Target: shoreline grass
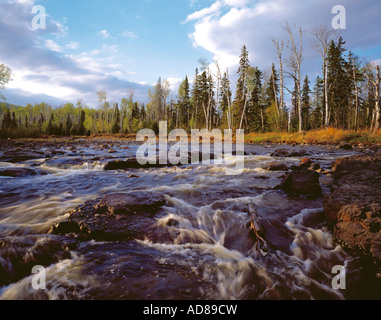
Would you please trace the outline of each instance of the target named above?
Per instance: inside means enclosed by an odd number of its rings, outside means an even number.
[[[361,145],[365,146],[370,145],[376,145],[381,144],[381,130],[379,130],[375,133],[371,133],[367,131],[343,130],[339,129],[330,128],[326,129],[322,129],[299,133],[276,132],[266,133],[249,133],[245,135],[245,143],[250,144],[286,144],[290,145],[294,144],[303,145],[303,144],[310,145],[337,145],[343,143],[354,145]]]
[[[374,133],[367,131],[342,130],[340,129],[329,128],[299,133],[278,132],[260,133],[245,133],[244,144],[268,144],[291,145],[337,145],[344,143],[356,146],[364,146],[381,145],[381,129]],[[123,141],[136,142],[136,134],[108,134],[97,134],[89,137],[83,136],[74,136],[70,137],[56,136],[47,136],[43,135],[38,137],[18,138],[9,139],[7,140],[22,141],[65,141],[69,140],[73,141],[81,139],[90,141],[94,140],[117,141]],[[233,141],[235,141],[235,137],[233,137]]]

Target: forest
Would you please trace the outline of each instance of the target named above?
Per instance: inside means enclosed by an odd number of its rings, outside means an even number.
[[[88,106],[80,99],[74,104],[70,102],[60,106],[52,106],[45,102],[20,106],[10,105],[4,102],[0,106],[0,138],[51,136],[92,135],[106,133],[135,133],[144,128],[152,129],[157,133],[159,121],[168,120],[168,129],[181,128],[187,130],[205,128],[211,130],[215,128],[226,129],[243,129],[247,132],[300,132],[331,127],[346,130],[367,130],[373,133],[380,128],[380,67],[366,62],[346,48],[346,41],[324,26],[314,28],[312,32],[315,39],[313,47],[321,56],[323,62],[319,74],[315,79],[307,75],[302,78],[303,50],[303,33],[301,29],[286,23],[283,27],[288,36],[288,41],[272,39],[278,60],[272,64],[271,68],[262,70],[251,63],[246,45],[242,47],[237,75],[238,79],[235,84],[231,83],[229,72],[221,69],[217,61],[209,62],[204,59],[200,60],[192,79],[186,76],[179,87],[177,95],[173,95],[168,80],[159,78],[156,84],[148,92],[149,102],[145,104],[134,100],[134,89],[128,89],[126,97],[115,103],[105,90],[97,92],[98,106]],[[1,86],[3,89],[10,78],[11,69],[1,64]],[[286,95],[290,102],[286,103]]]

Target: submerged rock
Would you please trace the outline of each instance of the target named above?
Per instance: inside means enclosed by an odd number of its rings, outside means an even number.
[[[6,237],[0,239],[0,286],[8,285],[30,275],[33,267],[37,265],[41,265],[47,267],[53,263],[60,261],[60,260],[70,258],[70,250],[76,247],[76,242],[71,239],[68,239],[51,235],[37,235],[35,236],[11,237],[12,236]]]
[[[159,168],[170,166],[170,163],[169,165],[167,164],[163,165],[158,162],[157,160],[155,164],[152,164],[148,163],[144,165],[140,164],[136,158],[130,158],[124,161],[121,160],[111,161],[106,164],[104,168],[105,171],[121,170],[138,169]]]
[[[0,161],[5,162],[16,163],[23,162],[29,160],[39,159],[43,159],[44,157],[43,153],[34,152],[26,151],[10,151],[5,153],[0,157]]]
[[[131,239],[143,239],[150,233],[154,223],[153,217],[166,202],[164,196],[155,193],[147,192],[133,192],[122,194],[114,194],[108,195],[101,199],[91,200],[72,211],[68,220],[53,227],[52,233],[57,234],[68,234],[72,233],[82,235],[87,239],[91,239],[107,241],[119,241]]]
[[[306,155],[306,151],[302,150],[297,150],[281,149],[277,149],[270,155],[273,157],[302,157]]]
[[[0,169],[0,176],[7,177],[16,177],[37,176],[48,175],[49,173],[43,170],[32,169],[26,168],[6,168],[4,169]]]
[[[381,262],[381,175],[381,152],[373,155],[362,155],[338,159],[333,166],[334,180],[331,193],[325,196],[325,211],[327,220],[333,227],[334,236],[338,242],[347,247],[352,249],[356,252],[364,253],[372,257]]]

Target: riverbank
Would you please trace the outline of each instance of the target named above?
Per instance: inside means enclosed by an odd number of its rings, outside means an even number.
[[[350,250],[357,255],[363,255],[371,257],[379,266],[381,262],[381,199],[380,195],[381,189],[381,152],[372,154],[355,156],[337,159],[333,167],[333,174],[334,180],[330,194],[326,194],[324,199],[325,207],[325,212],[328,223],[332,226],[334,236],[339,243]]]
[[[95,136],[90,138],[78,137],[64,139],[55,137],[38,140],[3,140],[0,144],[0,255],[4,260],[0,261],[0,288],[0,299],[47,299],[52,296],[61,299],[331,299],[345,299],[378,297],[373,274],[333,241],[325,220],[323,195],[330,192],[333,180],[331,166],[339,158],[374,153],[371,147],[350,149],[323,146],[263,144],[245,146],[245,169],[242,175],[226,176],[226,169],[235,164],[230,156],[225,163],[194,163],[182,166],[161,166],[157,168],[137,168],[130,165],[136,154],[139,144],[129,137],[116,136]],[[48,291],[35,291],[30,289],[30,271],[34,264],[46,267]],[[337,265],[347,266],[348,290],[342,293],[331,288],[331,269]],[[264,241],[252,236],[250,226],[258,224],[257,233]]]
[[[252,144],[268,144],[266,143],[275,144],[320,145],[334,145],[347,144],[356,147],[366,147],[378,145],[381,145],[381,129],[374,134],[367,131],[352,131],[329,128],[327,129],[315,130],[306,132],[298,133],[273,132],[271,133],[251,133],[245,134],[245,143]]]
[[[329,146],[342,146],[357,148],[366,148],[378,146],[381,148],[381,129],[374,133],[366,131],[352,131],[330,128],[326,129],[316,130],[299,133],[276,132],[264,133],[245,133],[244,144],[259,145],[269,144],[280,145],[306,145]],[[14,141],[54,141],[58,142],[63,141],[76,141],[80,140],[93,141],[101,140],[106,141],[114,141],[137,142],[137,135],[133,133],[129,134],[98,134],[87,137],[81,136],[66,137],[56,136],[44,136],[29,138],[23,138],[11,139]],[[235,141],[235,136],[232,140]],[[2,141],[7,141],[4,138]]]

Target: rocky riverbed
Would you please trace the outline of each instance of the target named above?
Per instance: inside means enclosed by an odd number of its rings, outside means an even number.
[[[3,141],[0,145],[0,299],[345,299],[380,298],[377,260],[380,256],[380,204],[379,197],[380,155],[375,148],[354,148],[350,146],[306,146],[246,145],[243,160],[228,154],[223,163],[214,161],[218,158],[212,155],[210,163],[194,162],[179,166],[140,166],[136,159],[137,144],[131,141],[77,140]],[[338,264],[347,268],[347,291],[339,291],[332,288],[332,268]],[[31,289],[31,270],[36,264],[46,267],[47,290]],[[244,161],[244,172],[237,176],[226,176],[226,168],[234,166],[237,161]],[[260,229],[258,234],[252,227]]]
[[[370,256],[379,264],[381,261],[381,159],[381,152],[370,155],[362,155],[337,159],[333,167],[334,179],[331,193],[325,196],[325,211],[328,222],[333,225],[334,233],[335,237],[341,244],[350,249],[356,254],[362,254]]]

